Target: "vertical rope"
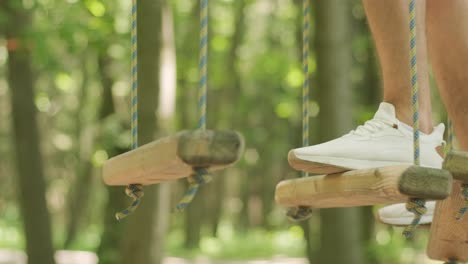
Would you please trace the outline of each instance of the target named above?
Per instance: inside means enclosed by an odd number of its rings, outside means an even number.
[[[410,57],[411,77],[412,95],[411,97],[413,117],[413,136],[414,164],[418,166],[420,165],[420,146],[419,115],[419,93],[417,69],[417,47],[416,43],[417,38],[416,23],[416,6],[415,0],[410,0],[409,6],[410,22],[409,28],[410,30]],[[413,198],[408,200],[406,207],[408,211],[414,213],[414,218],[411,224],[405,228],[403,233],[405,237],[410,238],[413,236],[415,229],[419,223],[422,216],[427,210],[425,206],[425,201],[421,199]]]
[[[199,35],[200,39],[199,48],[199,75],[198,100],[198,110],[199,116],[198,125],[198,129],[202,130],[206,130],[206,112],[207,96],[208,74],[208,47],[209,43],[208,38],[209,15],[208,10],[208,0],[200,0],[200,30]],[[183,197],[176,206],[176,211],[183,211],[194,199],[198,191],[200,186],[205,184],[211,181],[211,177],[205,168],[194,168],[192,175],[188,178],[189,186]]]
[[[132,0],[131,15],[131,133],[132,149],[138,148],[138,62],[137,23],[137,0]],[[141,185],[136,184],[132,184],[126,187],[126,194],[134,200],[132,204],[126,209],[116,214],[116,218],[119,220],[125,218],[136,210],[140,203],[140,198],[144,195],[143,190]]]
[[[132,145],[132,149],[136,149],[138,146],[138,61],[137,30],[137,0],[132,0],[132,5],[131,16],[132,14],[131,23],[131,84],[131,129]]]
[[[198,125],[199,129],[206,130],[206,114],[207,92],[207,88],[208,74],[207,70],[208,62],[208,24],[209,20],[208,13],[208,0],[200,0],[200,43],[199,66],[199,80],[198,103],[199,117],[199,121]]]
[[[302,141],[303,147],[307,147],[309,144],[309,60],[309,50],[310,14],[309,16],[310,9],[310,5],[309,0],[303,0],[303,49],[302,53],[303,75],[302,102]],[[307,172],[303,172],[302,175],[304,177],[308,176]]]
[[[420,165],[420,142],[419,138],[420,134],[419,127],[419,93],[417,69],[417,51],[416,40],[417,36],[416,31],[416,19],[415,0],[411,0],[410,3],[410,58],[411,74],[412,96],[413,125],[413,132],[414,154],[414,165]]]
[[[303,0],[303,6],[302,10],[303,14],[303,32],[302,36],[303,40],[302,55],[303,80],[302,93],[302,145],[305,147],[309,145],[309,76],[309,58],[310,36],[310,4],[309,0]],[[287,215],[290,220],[295,221],[302,221],[307,219],[311,216],[312,212],[311,208],[302,206],[294,207],[288,208]],[[307,177],[308,173],[303,171],[301,174],[302,177]]]

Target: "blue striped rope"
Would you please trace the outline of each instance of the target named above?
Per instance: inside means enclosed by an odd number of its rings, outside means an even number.
[[[309,0],[303,0],[303,48],[302,53],[303,75],[302,103],[302,141],[303,147],[307,147],[309,144],[309,81],[309,46],[310,18],[309,14],[310,12],[310,5]],[[303,172],[302,176],[304,177],[308,176],[307,172]]]
[[[419,113],[419,94],[417,64],[417,49],[416,4],[415,0],[410,0],[409,6],[410,24],[409,22],[410,36],[410,56],[411,78],[412,93],[411,98],[413,117],[413,136],[414,164],[418,166],[420,165],[420,148]],[[427,210],[425,206],[425,202],[423,199],[413,198],[408,200],[406,207],[408,211],[414,213],[414,218],[411,224],[405,228],[403,233],[405,237],[410,238],[413,236],[414,231],[419,224],[422,216]]]
[[[302,11],[303,19],[303,23],[302,27],[303,31],[302,38],[303,38],[302,45],[302,71],[303,75],[302,98],[302,145],[305,147],[309,145],[309,122],[310,118],[309,109],[309,58],[310,36],[310,4],[309,0],[303,0],[303,6]],[[296,222],[305,220],[311,217],[312,212],[311,208],[303,206],[295,207],[288,208],[287,217],[292,221]],[[301,174],[302,177],[307,177],[308,173],[303,171]]]
[[[420,221],[423,215],[427,212],[427,208],[425,206],[425,200],[416,198],[413,198],[408,201],[406,205],[406,209],[410,212],[412,212],[415,216],[411,224],[406,227],[403,233],[404,236],[408,239],[413,237],[414,236],[414,232]]]
[[[199,70],[199,80],[198,103],[199,119],[198,124],[198,128],[204,130],[206,129],[206,112],[207,96],[208,74],[207,70],[208,62],[208,26],[209,22],[208,11],[208,0],[200,0],[200,39]]]
[[[138,39],[137,20],[137,0],[132,0],[131,15],[131,133],[132,149],[138,148],[138,42],[137,37]],[[126,217],[135,211],[140,204],[141,200],[140,200],[143,195],[143,190],[141,185],[131,184],[126,187],[126,194],[130,197],[134,199],[133,203],[126,209],[116,214],[116,218],[119,220]]]
[[[206,169],[202,168],[196,168],[198,169],[194,169],[194,171],[192,175],[188,178],[189,186],[186,192],[184,193],[183,197],[176,206],[176,211],[181,211],[185,210],[195,197],[200,187],[201,186],[206,184],[210,182],[212,178],[211,177]]]
[[[208,0],[200,0],[200,30],[199,35],[200,39],[199,44],[199,73],[198,96],[198,102],[197,106],[199,115],[198,124],[198,129],[202,130],[206,130],[206,117],[207,97],[208,75],[208,47],[209,43],[208,34],[209,19],[208,6]],[[183,211],[193,200],[198,191],[200,186],[205,184],[211,181],[211,177],[208,173],[206,169],[194,168],[193,174],[188,178],[189,186],[187,190],[180,201],[176,206],[176,211]]]
[[[416,44],[417,40],[416,13],[415,0],[411,0],[409,8],[410,8],[410,58],[411,74],[412,96],[413,126],[414,157],[414,165],[420,165],[420,148],[419,113],[419,89],[418,84],[417,61],[417,46]]]

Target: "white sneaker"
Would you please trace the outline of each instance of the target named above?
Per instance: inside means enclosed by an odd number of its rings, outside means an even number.
[[[385,224],[391,225],[402,226],[410,225],[414,218],[414,214],[408,211],[407,210],[405,204],[393,204],[395,205],[390,205],[382,208],[378,210],[378,220]],[[423,215],[419,223],[420,225],[430,224],[432,221],[436,203],[437,202],[433,201],[426,202],[427,213]]]
[[[306,170],[314,174],[328,174],[341,172],[349,170],[372,168],[392,165],[413,164],[413,135],[412,130],[404,127],[405,125],[396,118],[394,105],[383,102],[373,118],[349,133],[339,138],[317,145],[295,149],[290,151],[288,158],[291,166],[299,170]],[[444,124],[439,124],[430,135],[420,133],[421,161],[421,165],[426,167],[441,168],[443,160],[436,148],[443,145],[443,135],[445,128]]]

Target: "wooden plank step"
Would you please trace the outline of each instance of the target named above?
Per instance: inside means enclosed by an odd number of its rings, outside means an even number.
[[[275,198],[277,203],[284,206],[308,206],[314,208],[329,208],[362,206],[406,202],[409,197],[413,197],[438,200],[444,199],[450,194],[452,183],[452,176],[448,171],[409,165],[399,165],[370,169],[349,171],[341,173],[288,180],[279,183],[276,188]]]
[[[243,138],[239,133],[232,131],[216,131],[208,130],[204,131],[197,130],[193,131],[184,131],[172,136],[165,137],[156,141],[142,146],[136,149],[112,158],[105,162],[103,169],[103,179],[106,184],[111,185],[117,185],[140,184],[146,185],[158,183],[164,181],[174,180],[189,176],[192,172],[192,167],[204,167],[209,169],[210,171],[222,169],[233,164],[240,159],[243,152],[244,144]]]
[[[461,187],[462,181],[454,181],[452,194],[445,200],[437,202],[427,250],[427,254],[431,259],[445,261],[452,259],[462,262],[468,262],[468,214],[460,221],[456,220],[456,215],[459,210],[464,204],[464,200],[461,194]],[[468,176],[468,152],[450,152],[447,156],[444,162],[444,168],[452,172],[453,176],[460,180],[464,180],[465,183],[468,183],[467,174]]]

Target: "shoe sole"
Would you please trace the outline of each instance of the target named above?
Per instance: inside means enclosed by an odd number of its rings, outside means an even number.
[[[331,174],[344,172],[352,170],[373,168],[397,165],[407,165],[412,163],[395,162],[391,161],[373,161],[341,158],[321,156],[307,156],[297,155],[292,149],[288,154],[288,161],[291,167],[297,170],[303,171],[314,174]],[[344,164],[342,165],[334,165],[336,164]]]
[[[413,220],[413,218],[412,217],[394,218],[382,218],[377,212],[375,215],[375,219],[382,224],[390,226],[401,227],[405,227],[409,225],[410,225]],[[423,227],[430,227],[430,226],[432,222],[432,216],[423,216],[419,225]],[[429,221],[426,217],[430,217]],[[404,219],[403,221],[401,220]]]
[[[288,154],[288,162],[292,168],[310,173],[317,174],[331,174],[343,172],[353,170],[352,168],[341,167],[330,164],[311,161],[300,158],[295,154],[292,149]]]

